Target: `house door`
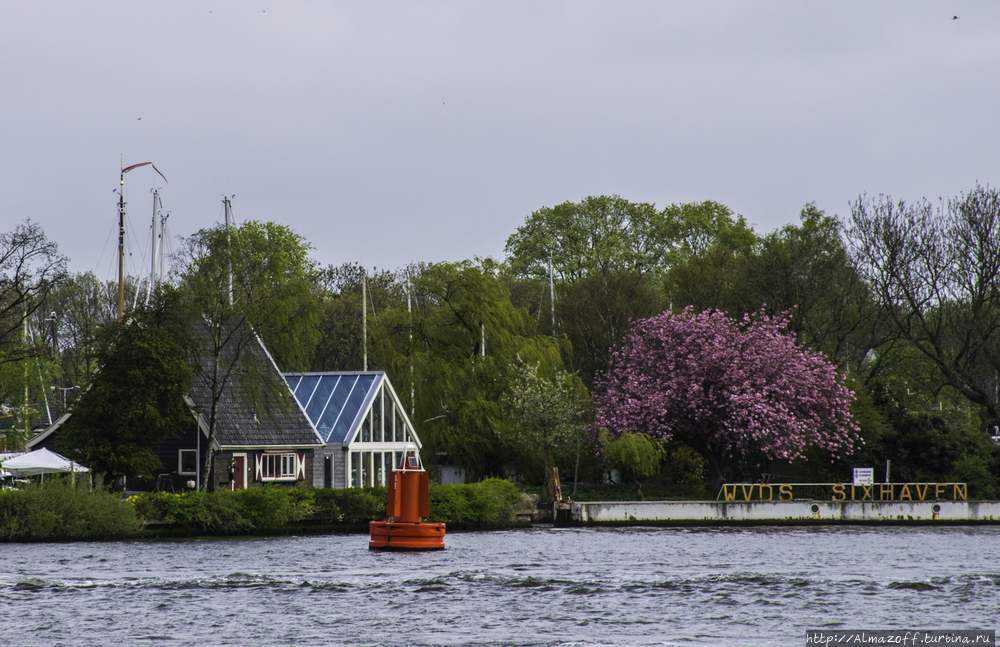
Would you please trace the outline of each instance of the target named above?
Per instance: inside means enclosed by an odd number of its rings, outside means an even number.
[[[235,464],[232,482],[232,489],[234,490],[246,488],[246,454],[234,454],[233,459]]]

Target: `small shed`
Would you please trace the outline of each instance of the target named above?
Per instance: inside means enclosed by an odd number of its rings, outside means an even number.
[[[325,443],[325,448],[317,450],[313,480],[314,487],[340,488],[384,485],[394,466],[399,464],[404,454],[419,456],[421,443],[402,405],[385,372],[379,371],[356,372],[286,373],[285,378],[312,425]],[[323,468],[318,467],[321,453]]]

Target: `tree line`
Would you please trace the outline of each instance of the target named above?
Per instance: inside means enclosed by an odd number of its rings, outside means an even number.
[[[992,187],[975,186],[969,193],[936,204],[860,196],[843,220],[806,204],[795,223],[762,235],[726,206],[710,201],[661,207],[613,196],[596,196],[536,210],[507,238],[504,258],[414,264],[392,270],[367,269],[353,262],[321,267],[310,256],[310,244],[283,224],[250,222],[231,229],[209,228],[184,240],[167,284],[140,304],[124,326],[114,322],[114,289],[89,274],[68,274],[65,260],[35,222],[25,222],[0,240],[4,276],[0,291],[0,380],[6,445],[16,446],[41,415],[43,394],[56,406],[80,397],[130,325],[137,336],[161,330],[165,356],[186,358],[172,381],[184,387],[196,373],[220,391],[233,379],[261,379],[252,369],[229,375],[248,340],[234,331],[254,329],[283,371],[376,370],[387,371],[422,440],[428,466],[448,463],[464,469],[469,479],[514,477],[536,484],[551,464],[576,481],[598,481],[615,468],[641,493],[642,482],[690,483],[708,478],[713,459],[727,481],[782,480],[836,481],[848,478],[850,466],[876,467],[884,475],[886,460],[898,479],[967,481],[980,496],[996,496],[1000,459],[990,436],[997,434],[1000,357],[1000,197]],[[824,356],[852,393],[851,418],[860,440],[854,453],[832,458],[814,442],[786,461],[747,441],[722,464],[699,445],[697,428],[684,438],[650,432],[636,436],[594,423],[591,394],[603,396],[601,385],[636,321],[685,312],[712,312],[738,323],[748,317],[779,317],[799,348]]]

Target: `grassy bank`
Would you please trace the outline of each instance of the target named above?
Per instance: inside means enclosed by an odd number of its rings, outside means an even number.
[[[72,487],[66,480],[52,479],[40,485],[0,492],[0,541],[50,541],[139,538],[161,536],[196,535],[230,536],[305,531],[340,532],[366,532],[368,521],[385,519],[386,488],[382,487],[337,490],[298,488],[256,488],[234,491],[167,493],[147,493],[133,496],[124,501],[115,494]],[[521,493],[515,486],[503,480],[491,479],[477,484],[430,486],[431,521],[446,522],[451,530],[504,527],[514,525],[518,512],[534,509],[534,499]]]

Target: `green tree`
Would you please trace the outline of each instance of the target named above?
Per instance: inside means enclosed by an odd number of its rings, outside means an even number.
[[[199,380],[209,392],[207,452],[203,458],[202,487],[207,487],[210,477],[220,405],[224,395],[235,381],[247,387],[240,390],[250,397],[258,397],[261,401],[243,403],[249,406],[261,405],[267,399],[290,407],[288,389],[274,378],[274,369],[268,358],[258,352],[258,336],[283,371],[305,369],[317,337],[318,304],[313,293],[315,269],[308,255],[309,245],[289,228],[272,223],[260,223],[251,221],[229,230],[222,227],[202,230],[187,240],[181,253],[179,271],[183,290],[202,316],[196,361]]]
[[[556,313],[559,323],[558,331],[567,337],[573,351],[571,368],[578,373],[586,383],[591,384],[595,375],[607,368],[613,348],[619,344],[633,320],[650,317],[662,311],[662,302],[652,281],[644,280],[639,274],[622,272],[590,276],[559,285]]]
[[[384,270],[367,270],[356,264],[345,263],[339,266],[329,266],[318,273],[316,290],[320,311],[318,327],[319,339],[309,364],[312,371],[330,371],[361,370],[363,366],[364,336],[362,321],[362,295],[364,291],[373,333],[377,327],[379,314],[389,308],[405,305],[405,290],[396,273]],[[367,288],[362,288],[363,280]]]
[[[879,307],[867,285],[852,264],[842,234],[842,226],[838,219],[826,215],[811,203],[800,211],[800,225],[788,225],[764,237],[753,253],[747,257],[736,291],[740,295],[739,314],[754,312],[765,306],[768,313],[777,314],[787,311],[791,313],[790,330],[796,333],[802,343],[824,352],[841,366],[869,376],[879,373],[883,365],[883,353],[869,354],[872,349],[882,348],[886,341],[885,311]]]
[[[658,472],[663,456],[662,445],[643,433],[624,433],[617,437],[610,435],[606,429],[601,429],[599,436],[603,462],[607,469],[619,471],[623,479],[630,485],[637,500],[643,501],[642,481],[654,475]]]
[[[607,367],[610,348],[620,343],[631,320],[653,316],[670,305],[663,280],[677,267],[720,249],[731,257],[750,250],[758,239],[745,220],[725,206],[712,201],[671,205],[661,210],[649,203],[633,203],[617,196],[591,196],[578,203],[567,203],[534,211],[507,241],[506,253],[511,276],[506,279],[518,305],[529,308],[542,332],[567,335],[574,350],[571,366],[590,385],[595,374]],[[693,295],[679,292],[673,300],[681,305],[699,302]],[[699,289],[713,286],[701,276],[683,285]],[[556,284],[554,302],[548,282],[550,258]],[[557,322],[553,328],[551,321],[553,308]]]
[[[97,369],[74,407],[73,415],[61,429],[58,447],[68,456],[87,466],[110,482],[123,476],[149,478],[161,464],[153,450],[163,440],[178,432],[192,420],[184,399],[191,389],[192,370],[187,361],[191,349],[190,320],[179,294],[171,288],[162,288],[155,293],[149,305],[138,306],[123,322],[106,324],[99,330],[94,343],[94,359]]]
[[[532,213],[508,240],[506,246],[508,261],[517,276],[547,277],[550,255],[554,270],[561,280],[571,281],[597,273],[630,272],[641,275],[659,268],[673,248],[678,227],[650,204],[629,202],[617,196],[590,196],[577,204],[568,202],[552,207],[544,207]]]
[[[509,389],[517,360],[541,365],[544,372],[562,366],[561,353],[565,345],[555,339],[536,335],[534,322],[526,312],[513,307],[496,264],[486,259],[477,265],[472,262],[429,264],[409,281],[413,298],[411,311],[402,303],[381,313],[373,338],[371,367],[387,370],[403,400],[407,402],[411,385],[415,396],[413,421],[424,444],[424,457],[432,463],[438,453],[446,453],[473,480],[491,476],[504,477],[518,447],[509,434],[509,420],[501,401]]]
[[[541,448],[544,459],[545,475],[549,472],[554,452],[575,443],[578,469],[581,434],[586,425],[583,414],[587,399],[586,390],[579,378],[556,368],[551,376],[541,375],[538,366],[519,362],[514,368],[509,391],[504,395],[504,402],[511,412],[511,420],[514,430],[514,436],[525,449]],[[574,482],[579,479],[574,474]]]

